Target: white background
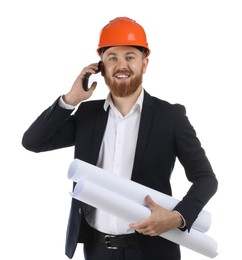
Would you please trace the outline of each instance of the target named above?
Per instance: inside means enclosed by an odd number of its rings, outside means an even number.
[[[73,158],[73,148],[39,154],[30,153],[21,146],[21,139],[24,132],[36,117],[60,95],[66,93],[83,67],[99,60],[96,51],[100,29],[112,19],[118,16],[126,16],[134,19],[145,28],[151,51],[150,61],[143,85],[149,93],[172,103],[180,103],[186,106],[188,117],[195,128],[219,181],[219,190],[205,208],[212,213],[213,222],[208,234],[218,241],[219,260],[238,259],[240,250],[241,223],[240,210],[242,192],[240,183],[241,165],[241,94],[242,80],[241,76],[242,66],[242,9],[239,1],[206,1],[161,1],[125,0],[121,1],[101,0],[86,1],[82,0],[7,0],[0,2],[0,43],[1,131],[0,232],[1,245],[0,258],[5,260],[22,259],[28,260],[57,259],[68,260],[64,253],[65,236],[70,204],[70,193],[72,185],[67,178],[67,170]],[[181,199],[189,185],[178,162],[172,178],[174,197]],[[182,259],[202,260],[209,258],[182,247]],[[101,80],[93,98],[105,98],[107,93],[106,87]],[[83,259],[81,245],[79,245],[73,260]]]

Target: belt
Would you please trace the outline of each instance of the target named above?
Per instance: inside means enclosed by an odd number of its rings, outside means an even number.
[[[98,240],[106,245],[107,249],[117,249],[126,247],[138,244],[138,239],[136,234],[135,233],[124,235],[112,235],[103,233],[96,230],[95,229],[95,234]]]

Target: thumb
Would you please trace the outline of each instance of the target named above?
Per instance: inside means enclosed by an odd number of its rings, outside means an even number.
[[[145,198],[145,202],[146,201],[148,207],[152,210],[153,210],[153,209],[156,205],[156,204],[152,199],[150,196],[151,195],[147,195]]]
[[[95,91],[97,84],[97,82],[93,82],[91,86],[86,93],[87,93],[87,98],[88,98],[92,96],[94,91]]]
[[[94,81],[91,86],[89,90],[91,90],[93,92],[95,89],[97,85],[97,83],[98,82]]]

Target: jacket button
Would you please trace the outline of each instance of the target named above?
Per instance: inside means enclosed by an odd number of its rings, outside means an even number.
[[[82,209],[80,207],[79,209],[79,213],[81,216],[82,212]]]

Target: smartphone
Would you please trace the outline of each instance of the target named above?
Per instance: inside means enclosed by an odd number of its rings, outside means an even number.
[[[92,73],[87,73],[84,78],[83,81],[83,89],[86,91],[88,91],[90,87],[89,84],[89,79],[91,75],[93,75]],[[97,69],[95,74],[94,75],[100,72],[103,70],[103,63],[104,62],[100,61],[98,63],[98,69]]]

